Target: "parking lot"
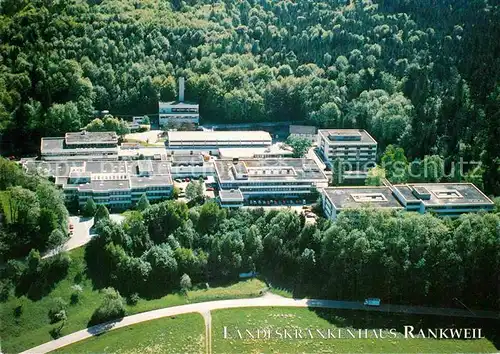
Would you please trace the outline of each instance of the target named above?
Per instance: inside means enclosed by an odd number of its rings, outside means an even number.
[[[69,229],[69,237],[62,247],[62,250],[67,251],[80,247],[88,243],[96,234],[93,228],[94,222],[94,218],[87,218],[76,216],[70,216],[68,221],[69,223],[68,227]],[[124,220],[124,216],[120,214],[110,214],[110,219],[115,222],[120,223]],[[56,250],[52,250],[46,253],[43,258],[49,257],[53,255],[59,251],[57,248]]]

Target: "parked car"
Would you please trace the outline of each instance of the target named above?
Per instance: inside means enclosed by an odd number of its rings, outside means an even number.
[[[181,181],[183,180],[178,178],[174,180],[175,182],[179,183],[183,182]]]
[[[206,191],[214,191],[214,188],[213,187],[210,187],[206,188]]]
[[[69,224],[69,229],[72,230],[74,229],[74,225],[73,224]]]
[[[367,298],[366,300],[365,298],[364,305],[367,306],[380,306],[381,300],[378,298]]]

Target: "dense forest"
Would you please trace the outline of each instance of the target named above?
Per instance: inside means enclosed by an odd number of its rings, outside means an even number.
[[[187,79],[186,99],[199,102],[203,122],[255,122],[265,120],[307,121],[322,127],[356,127],[369,129],[381,145],[381,151],[389,144],[399,144],[412,160],[429,155],[441,155],[447,164],[460,159],[482,161],[485,188],[488,193],[499,195],[500,115],[500,3],[489,0],[380,0],[280,1],[258,0],[227,1],[193,0],[3,0],[0,5],[0,127],[2,152],[19,154],[36,153],[41,135],[57,135],[83,127],[93,119],[95,110],[109,110],[115,116],[125,118],[135,115],[156,114],[158,101],[176,98],[176,78],[182,75]]]
[[[56,248],[66,241],[68,236],[68,212],[65,205],[65,200],[63,192],[55,186],[53,182],[41,176],[30,174],[26,174],[18,164],[0,157],[0,264],[4,264],[8,259],[26,256],[32,249],[43,252]]]
[[[333,299],[360,299],[376,295],[386,302],[437,305],[448,307],[461,306],[454,301],[456,297],[476,308],[499,308],[498,284],[500,264],[500,246],[498,239],[499,212],[489,214],[465,215],[454,221],[413,213],[376,211],[368,208],[343,213],[334,224],[322,218],[318,224],[306,223],[304,215],[287,210],[266,212],[262,209],[223,210],[212,201],[188,209],[186,204],[173,201],[165,201],[128,214],[122,226],[102,217],[95,227],[99,236],[94,238],[86,248],[87,267],[98,287],[114,287],[126,296],[157,297],[179,288],[179,280],[184,273],[195,284],[220,280],[237,280],[239,272],[258,271],[274,283],[294,290],[294,295]]]

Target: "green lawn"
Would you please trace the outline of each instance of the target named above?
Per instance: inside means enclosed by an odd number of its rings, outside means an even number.
[[[60,297],[69,304],[71,295],[73,291],[71,287],[78,283],[83,289],[80,302],[75,305],[68,305],[67,312],[68,320],[60,335],[66,335],[85,328],[93,312],[100,305],[103,295],[93,289],[92,281],[86,277],[84,254],[84,247],[69,252],[72,260],[68,275],[51,291],[49,295],[37,301],[33,301],[23,296],[18,298],[11,295],[5,303],[1,303],[0,313],[1,317],[0,326],[1,348],[4,353],[10,353],[19,352],[51,340],[50,331],[60,325],[49,323],[48,310],[54,298]],[[135,306],[127,306],[127,315],[165,307],[180,305],[195,302],[223,299],[259,296],[260,290],[265,287],[264,283],[256,279],[243,282],[224,287],[216,287],[205,290],[194,290],[189,292],[187,297],[177,294],[170,294],[158,299],[148,300],[141,299]],[[15,310],[20,307],[21,311]]]
[[[275,334],[272,339],[251,339],[244,331],[250,329],[255,336],[255,328],[263,328],[280,329],[283,334],[283,328],[292,333],[297,329],[302,329],[304,334],[306,329],[319,329],[324,331],[331,328],[333,334],[338,333],[338,328],[347,329],[362,329],[395,328],[399,331],[403,329],[403,324],[415,325],[430,320],[419,316],[414,316],[358,311],[311,310],[304,308],[247,308],[241,309],[216,310],[212,312],[212,345],[213,353],[347,353],[371,352],[410,353],[492,352],[499,352],[488,339],[467,340],[406,339],[402,338],[388,339],[348,339],[345,335],[343,339],[333,338],[327,339],[321,338],[318,333],[312,340],[304,335],[303,339],[281,339]],[[236,329],[241,331],[243,339],[239,339]],[[224,327],[226,327],[226,338],[224,338]],[[447,322],[451,319],[439,319]]]
[[[203,319],[201,315],[196,313],[174,316],[150,321],[110,331],[100,335],[74,344],[60,349],[53,353],[172,353],[203,353],[205,350],[205,328]]]

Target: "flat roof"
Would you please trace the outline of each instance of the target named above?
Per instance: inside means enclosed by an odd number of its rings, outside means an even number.
[[[145,177],[133,176],[130,177],[130,181],[132,188],[136,188],[154,186],[160,186],[171,185],[173,184],[172,180],[171,175],[153,175]]]
[[[414,184],[410,184],[394,185],[393,187],[398,190],[406,202],[423,202],[426,206],[453,205],[463,205],[486,204],[493,205],[494,203],[472,183],[418,183]],[[413,192],[415,189],[417,193],[426,194],[429,199],[418,198]]]
[[[53,151],[62,150],[64,147],[64,138],[47,137],[43,137],[42,139],[41,137],[41,149],[42,153],[45,151]]]
[[[118,190],[126,190],[130,189],[130,184],[129,180],[123,179],[125,180],[93,180],[89,183],[77,184],[72,184],[67,187],[75,187],[83,191],[97,191]],[[67,186],[67,180],[65,184]]]
[[[202,154],[187,155],[175,154],[171,156],[171,161],[174,163],[197,163],[204,162],[204,158]]]
[[[64,185],[68,185],[68,178],[73,171],[78,170],[80,174],[91,177],[91,182],[84,184],[69,185],[70,188],[76,186],[81,189],[90,190],[96,188],[96,190],[117,189],[125,189],[131,187],[171,185],[172,181],[170,170],[170,164],[164,161],[148,160],[136,160],[132,161],[79,161],[57,162],[35,161],[28,161],[24,165],[28,172],[33,172],[37,171],[44,176],[53,176],[57,178],[57,182]],[[151,173],[150,176],[142,177],[137,174],[139,165],[145,165]]]
[[[317,133],[322,135],[328,139],[330,145],[339,144],[337,145],[356,144],[364,143],[369,144],[377,144],[376,140],[365,130],[361,129],[320,129]],[[332,140],[329,136],[336,136],[340,138],[345,137],[352,137],[356,136],[360,138],[359,140],[349,141],[351,140]]]
[[[323,189],[325,194],[335,207],[336,209],[353,208],[357,208],[363,206],[372,206],[376,208],[391,208],[402,209],[402,206],[394,195],[390,187],[382,186],[378,187],[374,186],[364,186],[356,187],[332,187]]]
[[[198,108],[199,106],[199,104],[194,102],[182,101],[184,102],[176,101],[171,101],[167,102],[159,102],[159,106],[174,106],[177,108]]]
[[[94,132],[82,131],[80,132],[71,132],[65,134],[65,138],[66,144],[83,144],[104,143],[117,143],[118,139],[117,133],[113,131],[101,132]]]
[[[253,141],[257,142],[266,141],[272,142],[272,139],[269,133],[264,131],[168,131],[168,143],[196,142],[202,143],[209,142],[219,143],[224,142],[232,142],[236,143],[240,142]]]
[[[242,192],[238,189],[233,189],[229,190],[220,190],[219,192],[219,196],[222,202],[223,201],[243,201],[244,199]]]
[[[283,148],[284,145],[280,144],[274,144],[267,147],[225,147],[219,148],[219,153],[222,158],[253,158],[257,155],[268,155],[273,156],[280,155],[292,157],[294,151],[287,149]]]
[[[269,158],[265,159],[240,159],[236,161],[225,159],[215,160],[215,166],[220,182],[233,181],[261,181],[287,180],[291,181],[296,180],[316,180],[320,181],[327,180],[327,178],[321,169],[314,160],[310,159],[290,158]],[[234,173],[234,169],[239,173],[247,173],[248,179],[237,179]]]
[[[137,168],[139,171],[139,173],[144,172],[153,173],[153,164],[151,160],[139,160],[137,163]]]

